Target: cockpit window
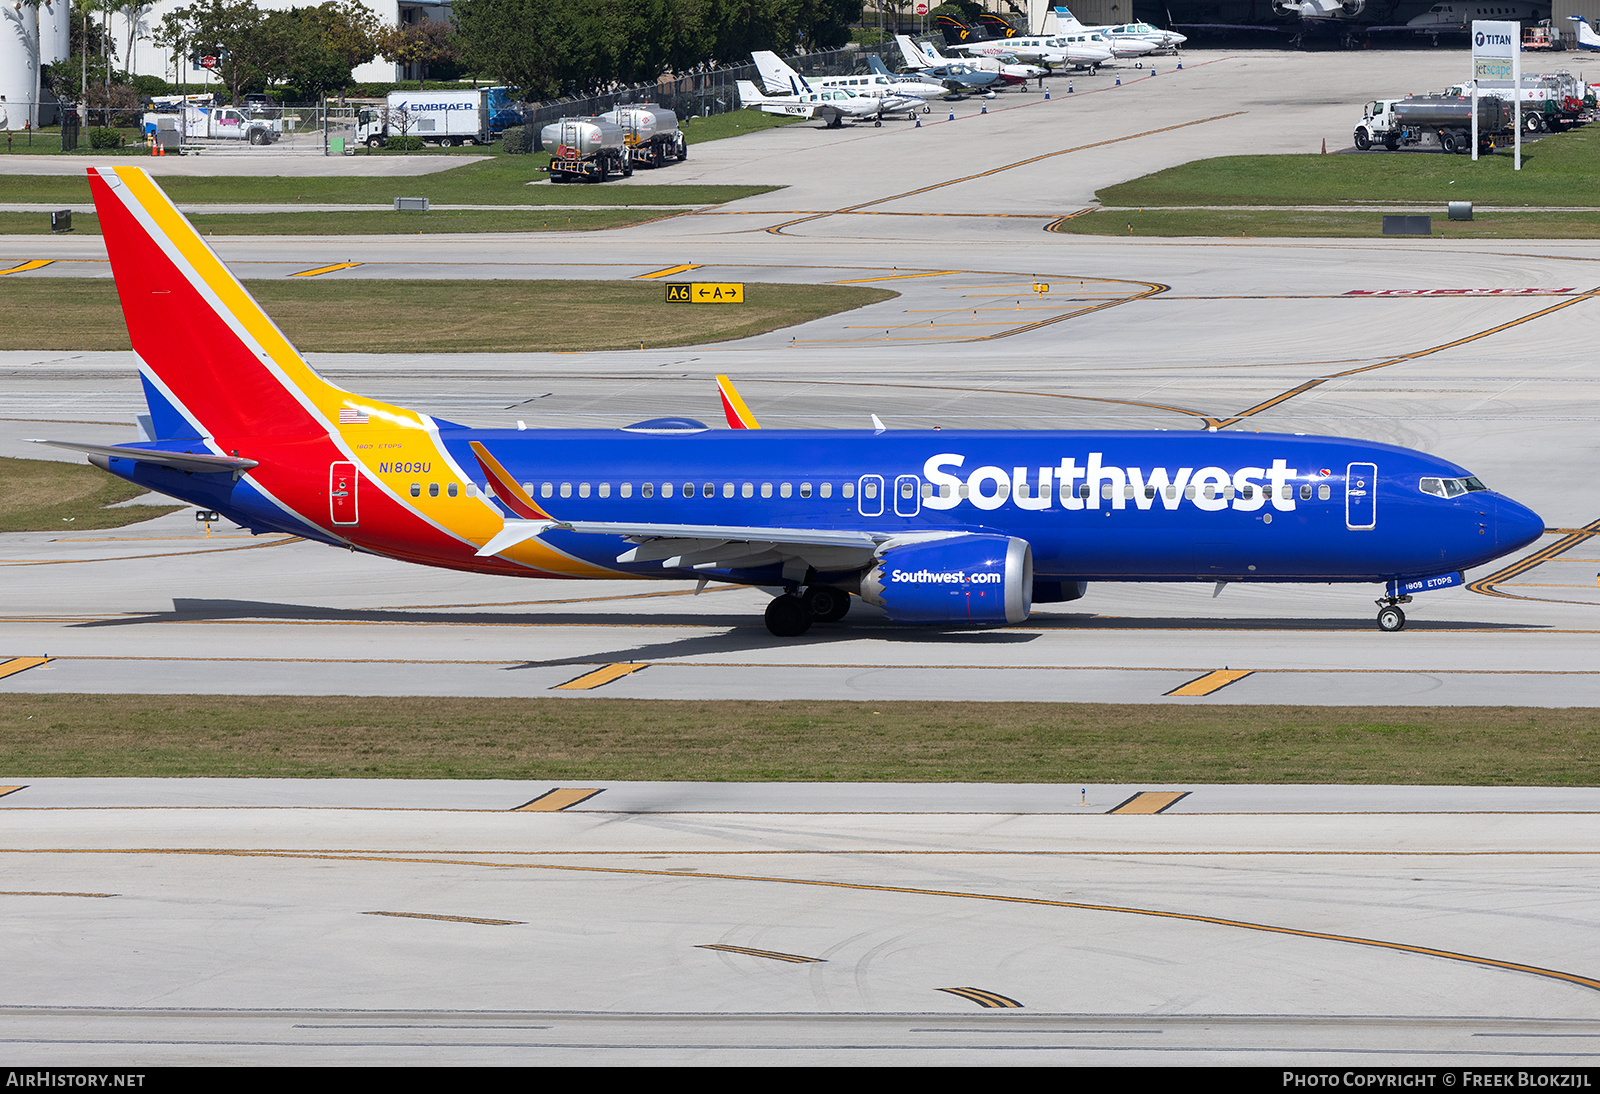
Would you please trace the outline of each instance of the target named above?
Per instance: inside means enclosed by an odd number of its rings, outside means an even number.
[[[1488,489],[1481,481],[1474,477],[1451,479],[1424,477],[1419,480],[1419,490],[1426,494],[1443,498],[1454,498],[1471,491],[1484,491]]]

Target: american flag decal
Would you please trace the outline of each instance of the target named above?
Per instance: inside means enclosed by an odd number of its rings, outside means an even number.
[[[352,424],[367,424],[369,419],[366,412],[359,409],[346,407],[339,410],[339,424],[343,425]]]

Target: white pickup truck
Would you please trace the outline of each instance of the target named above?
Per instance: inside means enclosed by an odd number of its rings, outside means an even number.
[[[181,113],[149,112],[143,116],[143,131],[165,144],[168,139],[161,134],[177,132],[184,143],[195,140],[237,140],[260,146],[276,143],[283,131],[282,120],[251,115],[246,109],[236,107],[188,106],[181,108]]]

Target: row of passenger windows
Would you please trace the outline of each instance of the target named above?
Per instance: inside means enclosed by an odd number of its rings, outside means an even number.
[[[682,497],[715,498],[720,490],[713,482],[675,484],[668,482],[660,484],[644,483],[639,486],[640,497],[654,498],[658,489],[662,498],[670,498],[680,491]],[[1468,492],[1488,490],[1478,478],[1448,479],[1425,477],[1419,480],[1420,492],[1443,498],[1452,498]],[[724,482],[720,488],[722,498],[755,497],[757,484]],[[834,484],[801,482],[798,491],[800,498],[831,498]],[[540,498],[573,497],[574,484],[545,482],[537,488]],[[577,496],[609,498],[612,491],[611,483],[577,483]],[[790,498],[795,493],[793,484],[785,482],[776,485],[777,497]],[[866,499],[877,497],[877,483],[868,480],[861,488]],[[841,497],[854,498],[856,484],[847,482],[838,487]],[[1025,482],[1017,487],[1017,497],[1027,498],[1039,495]],[[622,483],[616,488],[620,498],[631,498],[634,488],[632,483]],[[1256,487],[1247,484],[1236,495],[1245,500],[1254,500]],[[774,483],[761,483],[758,490],[762,498],[774,497]],[[1309,483],[1298,487],[1299,500],[1310,501],[1313,488]],[[463,488],[453,482],[444,485],[445,495],[454,499]],[[1200,495],[1209,501],[1218,497],[1218,487],[1208,484]],[[1282,500],[1293,500],[1295,487],[1284,483],[1279,493]],[[1328,500],[1332,494],[1329,485],[1323,484],[1316,488],[1318,500]],[[913,484],[902,480],[899,491],[905,499],[913,496]],[[1222,486],[1219,496],[1230,501],[1236,497],[1234,486]],[[1088,499],[1092,488],[1084,484],[1076,486],[1076,498]],[[1114,499],[1114,487],[1108,483],[1101,484],[1101,498]],[[427,495],[435,499],[441,495],[440,483],[428,483]],[[934,496],[934,485],[923,482],[919,491],[925,499]],[[1123,499],[1135,499],[1137,490],[1132,484],[1123,486]],[[1147,499],[1156,499],[1158,487],[1145,485],[1142,495]],[[411,483],[410,496],[422,497],[423,483]],[[1169,485],[1164,490],[1167,500],[1176,500],[1178,487]],[[969,485],[960,484],[954,493],[961,498],[969,497]],[[464,488],[466,497],[477,497],[476,485],[468,482]],[[952,488],[946,484],[938,488],[940,498],[952,497]],[[1005,482],[995,483],[1000,497],[1011,491]],[[1196,486],[1185,486],[1184,498],[1195,499]],[[523,488],[531,495],[535,491],[534,483],[523,483]],[[1271,498],[1270,488],[1261,487],[1262,497]],[[1060,494],[1063,499],[1072,496],[1064,485]]]
[[[462,489],[459,484],[452,482],[445,485],[446,496],[454,498],[458,496]],[[440,496],[441,488],[439,483],[428,483],[427,488],[428,497],[436,498]],[[415,497],[422,496],[423,485],[415,482],[410,485],[410,496]],[[464,488],[466,497],[476,497],[478,492],[475,484],[469,483]]]
[[[670,482],[658,484],[646,482],[638,487],[640,496],[646,498],[673,496],[715,498],[719,492],[718,484],[712,482],[675,484]],[[588,498],[593,494],[601,498],[611,497],[612,484],[604,482],[592,485],[586,482],[554,484],[546,481],[537,487],[538,497],[549,498],[558,495],[563,498],[572,497],[575,489],[577,497]],[[724,482],[719,488],[723,498],[752,498],[757,494],[757,484]],[[831,498],[835,484],[802,482],[797,488],[800,498]],[[759,483],[759,493],[762,498],[780,497],[789,499],[795,492],[794,483]],[[838,487],[841,497],[848,499],[855,497],[855,483],[846,482]],[[634,483],[622,483],[617,486],[618,497],[628,498],[633,495]],[[869,499],[877,496],[879,487],[870,481],[862,485],[863,495]],[[535,483],[522,483],[523,487],[531,496],[535,491]]]
[[[675,496],[713,498],[755,497],[758,491],[761,498],[791,498],[796,491],[792,483],[736,483],[681,483],[643,483],[638,487],[641,498],[670,498]],[[611,483],[544,483],[537,485],[537,495],[542,498],[569,497],[611,497]],[[1198,495],[1208,500],[1241,498],[1253,501],[1258,489],[1264,499],[1270,498],[1270,488],[1247,485],[1237,492],[1233,486],[1207,485]],[[801,482],[798,488],[799,498],[831,498],[834,484]],[[938,487],[938,497],[969,497],[969,485],[961,484],[953,490],[947,483]],[[879,487],[871,480],[862,484],[862,494],[869,499],[876,498]],[[1024,483],[1016,487],[1019,498],[1039,497],[1039,492]],[[840,496],[847,499],[854,498],[856,484],[847,482],[839,486]],[[900,496],[910,499],[916,489],[911,481],[899,483]],[[616,489],[619,497],[632,498],[634,485],[622,482]],[[1314,487],[1303,483],[1298,490],[1300,501],[1311,500]],[[1279,495],[1282,500],[1293,500],[1296,487],[1284,483]],[[1329,485],[1323,484],[1315,488],[1318,499],[1327,501],[1332,494]],[[1088,484],[1076,485],[1076,498],[1087,499],[1092,495]],[[919,484],[922,498],[934,497],[935,489],[931,483]],[[1114,487],[1108,483],[1101,484],[1101,498],[1114,499]],[[1136,498],[1136,487],[1126,484],[1121,491],[1125,499]],[[1191,484],[1183,489],[1184,498],[1193,500],[1197,495],[1197,488]],[[1158,487],[1145,486],[1142,494],[1147,499],[1156,499]],[[1164,496],[1169,500],[1177,499],[1178,487],[1167,485]],[[1010,493],[1009,483],[995,483],[1000,497]],[[535,483],[521,484],[530,495],[535,494]],[[1063,499],[1073,496],[1065,485],[1060,492]],[[437,496],[437,487],[432,487],[432,496]]]
[[[670,498],[679,493],[682,497],[733,498],[773,497],[789,498],[795,495],[794,483],[729,483],[689,483],[646,483],[638,485],[641,498]],[[537,487],[538,497],[571,496],[609,498],[613,492],[611,483],[544,483]],[[1422,492],[1442,497],[1454,497],[1471,490],[1487,489],[1476,478],[1445,480],[1424,477],[1419,484]],[[834,484],[801,482],[797,493],[802,499],[833,497]],[[1238,491],[1230,484],[1219,489],[1221,498],[1253,500],[1258,488],[1248,484]],[[861,488],[865,499],[876,499],[879,489],[875,481],[867,481]],[[838,486],[841,498],[850,499],[855,496],[856,484],[847,482]],[[632,498],[635,484],[622,483],[615,488],[620,498]],[[1027,498],[1040,496],[1025,482],[1017,487],[1017,497]],[[1199,495],[1209,501],[1220,496],[1216,485],[1207,485]],[[462,490],[461,486],[453,482],[444,485],[444,494],[454,499]],[[1298,489],[1300,501],[1311,500],[1313,487],[1304,483]],[[903,480],[899,485],[901,497],[913,497],[913,483]],[[1329,500],[1332,491],[1326,483],[1315,488],[1319,500]],[[1088,484],[1076,485],[1076,498],[1087,499],[1092,495]],[[1280,499],[1293,500],[1295,487],[1285,483],[1281,488]],[[934,485],[925,482],[919,487],[922,498],[934,497]],[[1114,499],[1114,487],[1108,483],[1101,484],[1101,498]],[[426,488],[429,498],[440,497],[441,484],[428,483]],[[1137,490],[1131,483],[1122,488],[1123,499],[1135,499]],[[960,498],[970,497],[968,484],[960,484],[953,493]],[[1142,496],[1155,500],[1159,488],[1145,485]],[[938,487],[938,497],[951,498],[953,489],[947,484]],[[422,497],[423,483],[411,483],[410,496]],[[1193,500],[1197,495],[1196,486],[1190,485],[1183,489],[1184,498]],[[1178,487],[1169,485],[1164,490],[1167,500],[1176,500]],[[1000,497],[1010,493],[1010,486],[1002,481],[995,484]],[[477,497],[476,485],[468,482],[464,488],[466,497]],[[1073,495],[1065,485],[1060,491],[1063,501]],[[535,483],[521,484],[531,496],[535,491]],[[1263,498],[1271,498],[1270,488],[1260,487]]]

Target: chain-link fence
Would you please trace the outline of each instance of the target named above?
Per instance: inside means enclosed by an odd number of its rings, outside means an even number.
[[[74,104],[61,104],[55,126],[38,130],[0,129],[0,139],[9,135],[13,151],[23,143],[49,151],[124,151],[160,142],[168,151],[339,154],[356,146],[358,105],[330,102],[295,104],[258,104],[236,107],[212,106],[208,101],[203,108],[193,107],[185,114],[172,107],[89,107],[81,113]]]

